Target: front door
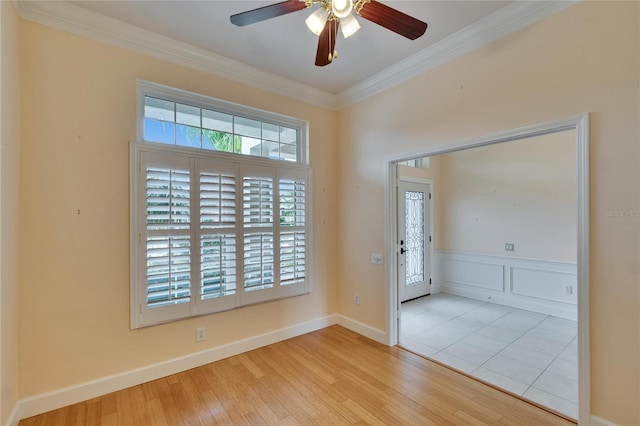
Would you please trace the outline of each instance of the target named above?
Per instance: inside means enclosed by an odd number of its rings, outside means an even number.
[[[398,187],[398,244],[399,248],[398,255],[398,269],[399,297],[401,302],[430,294],[430,225],[431,203],[430,184],[400,181]]]

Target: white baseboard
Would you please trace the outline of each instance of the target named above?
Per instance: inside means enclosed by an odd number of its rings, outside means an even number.
[[[618,425],[605,419],[595,416],[591,415],[591,426],[618,426]]]
[[[338,324],[348,329],[385,345],[389,345],[387,334],[383,331],[342,315],[337,314],[337,324]]]
[[[339,314],[334,314],[306,322],[192,354],[133,370],[128,371],[20,400],[11,412],[6,426],[17,426],[20,420],[46,412],[163,377],[193,368],[284,340],[337,324],[357,333],[383,344],[388,345],[387,334],[383,331],[358,321]],[[591,425],[596,426],[619,426],[614,423],[596,416],[591,416]]]
[[[14,407],[9,416],[6,425],[9,426],[18,426],[19,421],[22,420],[18,417],[19,401]]]
[[[368,337],[376,338],[358,330],[370,331],[375,329],[353,320],[349,320],[337,314],[331,315],[234,342],[192,354],[90,381],[23,399],[18,402],[9,419],[7,425],[14,426],[23,419],[133,386],[213,362],[307,333],[340,323],[345,323],[344,326]]]

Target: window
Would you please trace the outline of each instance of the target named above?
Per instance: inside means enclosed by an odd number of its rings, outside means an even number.
[[[243,112],[240,108],[218,102],[213,108],[197,106],[204,103],[187,99],[183,101],[166,99],[166,94],[156,94],[148,90],[142,93],[143,111],[142,136],[141,140],[177,146],[196,148],[204,150],[227,152],[294,162],[298,161],[298,149],[299,129],[288,123],[281,123],[282,118],[270,119],[263,114],[258,119],[256,112],[248,109]]]
[[[148,83],[139,83],[139,141],[131,144],[131,262],[132,328],[226,310],[241,306],[308,293],[310,289],[310,199],[309,168],[302,160],[305,156],[306,122],[251,109]]]
[[[425,158],[421,158],[404,161],[398,162],[398,164],[415,168],[423,168],[428,169],[430,166],[430,157],[423,157]]]

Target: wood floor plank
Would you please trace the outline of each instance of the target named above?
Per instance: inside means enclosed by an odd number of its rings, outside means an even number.
[[[399,348],[385,346],[338,326],[334,326],[196,368],[26,419],[21,421],[19,426],[61,425],[68,426],[100,425],[109,426],[290,425],[414,425],[429,425],[574,426],[572,422],[498,390]]]

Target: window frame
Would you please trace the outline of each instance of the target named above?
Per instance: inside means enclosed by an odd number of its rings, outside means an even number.
[[[307,162],[307,142],[308,122],[226,102],[152,83],[138,81],[137,122],[138,140],[130,143],[130,327],[134,329],[215,313],[250,305],[312,293],[312,279],[313,216],[311,207],[312,193],[312,174]],[[145,155],[174,156],[176,163],[186,160],[189,165],[191,188],[192,211],[190,224],[191,278],[189,302],[149,309],[147,302],[146,258],[147,254],[146,171],[141,165]],[[298,133],[297,162],[172,145],[142,140],[144,119],[144,96],[151,96],[241,116],[297,129]],[[231,233],[235,235],[236,273],[236,290],[234,295],[224,295],[219,302],[201,298],[200,255],[200,240],[207,232],[201,227],[199,211],[200,196],[199,189],[201,164],[216,164],[220,164],[220,171],[234,170],[236,182],[235,201],[237,221]],[[273,264],[274,284],[271,289],[246,291],[243,266],[244,246],[243,238],[252,231],[252,227],[246,227],[243,222],[243,177],[260,175],[261,169],[273,178]],[[288,231],[288,227],[280,224],[280,181],[300,178],[304,180],[304,281],[293,285],[280,283],[280,235]],[[293,226],[299,231],[301,226]]]
[[[308,121],[226,101],[187,91],[159,84],[141,80],[137,80],[136,127],[137,125],[136,136],[138,142],[156,143],[144,140],[144,126],[145,96],[152,97],[224,113],[276,125],[284,125],[298,130],[297,161],[288,163],[309,164],[308,151]],[[176,145],[164,144],[170,146],[179,147]]]

